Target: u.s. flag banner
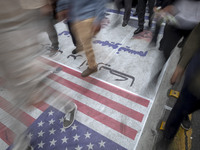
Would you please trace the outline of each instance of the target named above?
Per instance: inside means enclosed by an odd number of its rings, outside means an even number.
[[[62,22],[55,25],[58,34],[60,49],[64,52],[54,58],[44,57],[40,58],[41,65],[51,69],[60,68],[61,71],[52,74],[45,80],[51,83],[48,87],[51,92],[62,96],[62,100],[52,94],[46,101],[33,105],[29,109],[21,108],[19,110],[21,117],[11,111],[14,107],[12,102],[12,98],[6,89],[0,89],[0,150],[11,150],[14,138],[19,133],[26,131],[27,135],[31,140],[30,145],[34,150],[125,150],[137,150],[137,145],[141,144],[140,139],[142,135],[148,116],[153,104],[156,91],[156,85],[152,80],[156,74],[160,71],[160,67],[163,63],[160,51],[154,50],[149,51],[147,47],[151,37],[151,32],[147,30],[133,37],[133,31],[136,29],[137,21],[132,18],[132,24],[128,25],[124,28],[119,24],[113,28],[113,24],[118,21],[114,18],[124,19],[122,15],[119,16],[110,10],[105,22],[106,24],[92,41],[96,61],[98,65],[98,71],[87,77],[83,78],[81,74],[88,66],[86,57],[84,51],[72,55],[74,48],[70,34],[66,25]],[[63,128],[63,118],[65,114],[65,109],[61,107],[63,103],[67,104],[69,100],[73,101],[77,106],[77,111],[74,122],[70,128]],[[47,39],[45,34],[41,34],[41,39],[45,39],[42,43],[47,46],[51,45]],[[18,123],[18,128],[12,125],[12,123]],[[2,116],[9,116],[5,119],[1,119]]]
[[[114,150],[122,150],[126,149],[124,148],[118,144],[96,132],[90,128],[81,123],[77,121],[75,121],[71,127],[67,129],[63,127],[64,113],[51,106],[46,110],[44,112],[37,120],[35,120],[33,124],[28,128],[28,132],[27,136],[32,139],[31,140],[31,145],[34,149],[35,150],[84,150],[107,149],[111,148]]]
[[[148,111],[150,101],[118,87],[93,77],[89,77],[85,78],[81,77],[81,72],[69,67],[46,58],[41,58],[41,62],[52,67],[59,67],[63,69],[60,72],[52,75],[47,78],[51,81],[51,85],[50,89],[63,94],[66,98],[66,104],[68,99],[72,100],[77,105],[78,109],[76,116],[75,121],[71,127],[67,129],[63,127],[63,118],[65,114],[65,111],[60,109],[59,100],[50,97],[50,99],[44,102],[34,105],[31,111],[24,109],[20,110],[22,115],[18,121],[22,124],[22,132],[24,128],[27,132],[27,136],[32,140],[30,144],[34,150],[102,150],[100,149],[112,150],[135,149],[140,136],[141,136],[141,131],[144,126],[144,121]],[[13,144],[13,139],[11,135],[15,135],[15,129],[7,128],[7,122],[1,122],[2,131],[1,132],[1,143],[5,143],[5,147]],[[2,114],[10,115],[12,119],[16,119],[14,114],[8,111],[13,107],[8,94],[3,94],[0,98],[1,106],[0,110]],[[11,146],[7,149],[10,150]]]

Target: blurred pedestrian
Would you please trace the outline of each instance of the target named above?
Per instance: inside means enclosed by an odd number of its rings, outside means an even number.
[[[169,5],[173,4],[174,0],[157,0],[156,3],[156,4],[153,10],[154,10],[154,15],[153,19],[154,19],[156,23],[154,33],[153,31],[152,39],[149,45],[151,47],[155,47],[157,42],[158,34],[159,34],[162,23],[165,23],[171,21],[166,18],[169,14],[165,12],[164,8]]]
[[[171,79],[172,84],[179,81],[185,70],[185,77],[183,86],[181,92],[180,96],[177,100],[167,120],[164,131],[163,136],[161,140],[157,142],[156,146],[156,150],[167,150],[169,146],[177,132],[179,127],[185,116],[189,115],[190,114],[199,109],[200,109],[200,67],[199,69],[200,63],[200,45],[199,41],[200,37],[200,23],[192,32],[189,37],[184,46],[183,49],[179,62]]]
[[[160,42],[160,45],[159,50],[163,51],[166,60],[169,58],[172,51],[182,37],[185,42],[188,36],[196,25],[197,25],[200,19],[200,0],[177,0],[172,4],[174,5],[170,5],[164,8],[164,11],[168,12],[173,15],[176,21],[176,23],[175,24],[170,22],[165,25],[163,36]]]
[[[46,80],[47,76],[53,72],[42,67],[45,65],[38,60],[44,52],[41,48],[38,40],[38,36],[41,31],[41,25],[38,20],[40,13],[35,9],[24,9],[24,5],[23,0],[11,0],[7,1],[1,1],[0,10],[0,65],[2,77],[5,81],[6,86],[5,87],[9,92],[11,98],[11,102],[13,105],[13,107],[8,109],[11,114],[15,114],[15,118],[18,120],[26,118],[22,117],[22,113],[19,108],[28,108],[34,104],[44,100],[55,93],[49,90],[50,83]],[[21,123],[18,121],[8,122],[7,127],[15,130],[16,137],[12,147],[15,150],[31,150],[30,139],[26,135],[26,131],[21,131]],[[72,102],[68,100],[62,107],[68,106],[66,108],[66,115],[69,119],[64,122],[66,126],[64,127],[69,127],[73,122],[75,114],[75,110],[77,109],[76,105]],[[10,115],[1,115],[0,119],[7,120]]]
[[[36,11],[34,12],[39,14],[34,14],[37,15],[37,22],[40,27],[41,32],[46,32],[51,42],[51,47],[49,48],[50,50],[49,56],[53,56],[59,52],[63,52],[59,50],[59,44],[58,39],[57,32],[54,26],[57,22],[56,23],[55,9],[57,0],[41,0],[37,1],[29,0],[20,0],[23,8],[24,9]]]
[[[76,49],[77,53],[83,50],[84,50],[87,58],[88,64],[88,68],[84,71],[80,74],[84,77],[88,76],[93,73],[97,71],[97,64],[95,58],[94,52],[92,46],[92,40],[93,36],[99,32],[101,28],[101,23],[102,19],[104,19],[105,12],[105,8],[106,0],[76,0],[60,0],[58,1],[57,10],[57,15],[60,20],[67,18],[70,23],[72,23],[72,32],[75,33],[76,44]]]

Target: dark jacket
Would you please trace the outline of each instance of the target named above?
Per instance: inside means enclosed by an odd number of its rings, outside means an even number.
[[[200,22],[194,29],[188,38],[183,48],[180,59],[178,65],[182,67],[182,68],[186,68],[188,65],[188,67],[186,70],[186,82],[188,82],[189,89],[191,93],[200,99],[200,41],[199,43],[200,35]]]

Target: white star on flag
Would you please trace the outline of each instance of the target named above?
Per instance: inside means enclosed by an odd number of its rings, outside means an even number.
[[[29,139],[31,139],[33,135],[34,134],[30,133],[27,135]]]
[[[48,112],[49,116],[53,115],[54,112],[51,110],[52,111]]]
[[[44,123],[45,122],[41,121],[38,123],[38,127],[42,127]]]
[[[66,128],[65,127],[62,127],[61,129],[60,127],[61,133],[63,132],[66,132]]]
[[[60,140],[62,140],[62,144],[65,143],[67,143],[68,138],[66,138],[66,136],[62,139]]]
[[[76,140],[79,141],[79,137],[81,137],[76,134],[77,135],[73,136],[75,142]]]
[[[81,150],[83,148],[78,145],[75,149],[77,150]]]
[[[77,126],[75,124],[72,126],[72,130],[77,130]]]
[[[54,124],[55,120],[53,119],[52,118],[49,122],[49,125]]]
[[[54,145],[55,147],[55,143],[58,141],[53,139],[54,140],[50,141],[50,146]]]
[[[86,132],[88,133],[84,134],[85,135],[85,139],[90,138],[91,134],[92,133]]]
[[[99,142],[100,147],[105,147],[105,142],[101,140],[101,142]]]
[[[91,144],[87,145],[88,149],[88,150],[92,149],[90,150],[94,150],[93,149],[94,144],[89,143]]]
[[[38,134],[38,137],[43,137],[43,134],[46,133],[41,130]]]
[[[60,121],[61,124],[64,120],[64,117],[63,117],[59,119]]]
[[[43,147],[45,143],[44,144],[42,140],[38,145],[38,148],[43,148]]]
[[[49,129],[50,135],[52,134],[55,134],[55,131],[57,131],[52,128],[50,131]]]

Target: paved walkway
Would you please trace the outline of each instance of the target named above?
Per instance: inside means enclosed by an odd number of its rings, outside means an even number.
[[[31,110],[21,110],[29,121],[19,120],[15,120],[15,115],[10,112],[7,106],[12,107],[11,99],[4,88],[0,93],[0,109],[1,115],[9,115],[8,121],[0,121],[0,127],[4,129],[0,134],[0,144],[3,150],[7,148],[14,140],[8,135],[15,134],[15,128],[8,125],[14,121],[20,121],[22,130],[30,129],[29,136],[33,137],[31,144],[35,149],[54,149],[58,150],[87,149],[92,149],[96,150],[101,149],[126,149],[131,150],[136,149],[140,150],[152,147],[155,136],[150,131],[157,131],[155,126],[163,110],[165,99],[160,106],[159,98],[166,99],[165,92],[171,86],[168,82],[174,67],[170,67],[171,63],[167,63],[165,66],[158,79],[156,77],[164,65],[162,53],[156,47],[150,49],[148,45],[151,38],[151,32],[147,30],[136,36],[132,35],[137,26],[137,21],[135,17],[131,17],[129,25],[125,27],[121,27],[122,19],[122,15],[116,15],[112,5],[109,8],[107,17],[104,21],[103,29],[96,36],[93,40],[93,46],[98,66],[98,72],[86,78],[81,77],[81,72],[87,68],[86,58],[83,52],[72,56],[71,52],[74,48],[67,26],[62,22],[56,25],[61,49],[64,53],[53,59],[44,57],[40,60],[44,65],[48,61],[49,67],[62,67],[61,71],[49,77],[49,79],[52,83],[51,90],[64,94],[66,98],[74,101],[78,105],[78,110],[75,122],[72,127],[66,130],[62,129],[62,118],[64,114],[64,108],[61,108],[61,103],[52,97],[42,104],[36,105]],[[48,47],[50,42],[45,34],[41,34],[41,38],[43,41],[43,48]],[[43,122],[46,124],[45,128],[39,129]],[[183,136],[184,132],[180,131],[179,135]],[[190,132],[188,132],[186,137],[190,137]],[[191,142],[187,141],[190,148]],[[173,60],[177,62],[175,58],[170,58]],[[72,142],[67,143],[67,139]]]

